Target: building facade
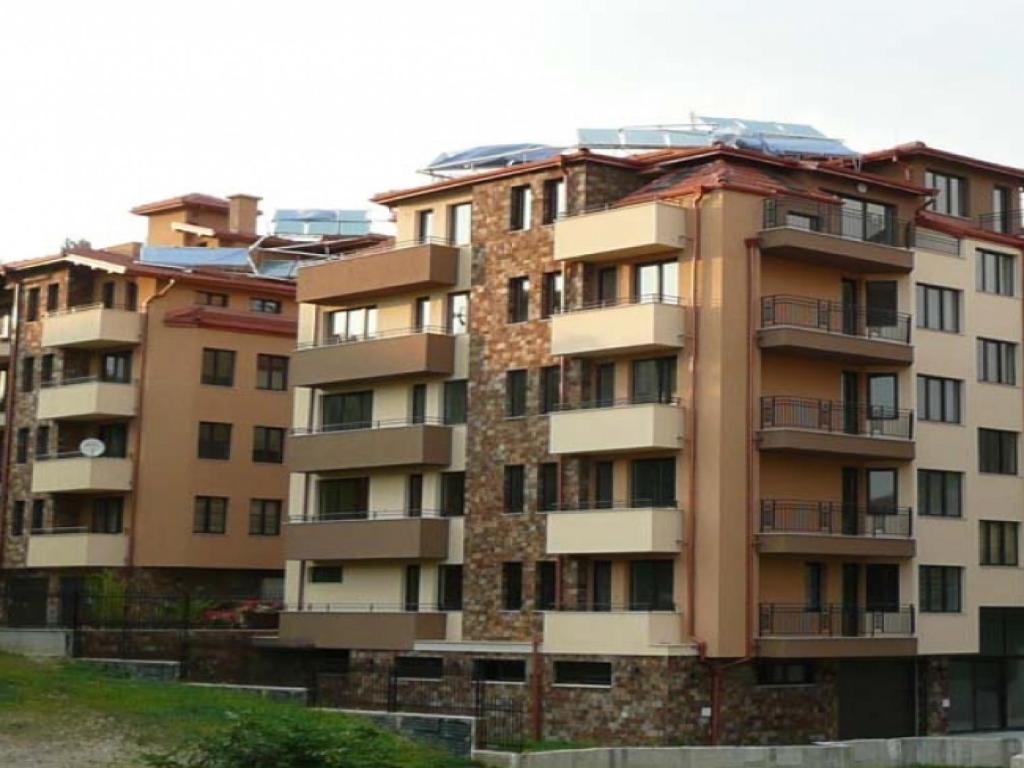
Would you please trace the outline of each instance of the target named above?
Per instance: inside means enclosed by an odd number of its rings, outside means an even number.
[[[1019,437],[1024,418],[1018,354],[1022,334],[1020,193],[1024,171],[910,144],[850,161],[801,161],[721,146],[616,157],[581,152],[380,195],[398,222],[396,243],[299,270],[299,345],[293,358],[294,418],[289,447],[291,518],[285,527],[286,599],[280,642],[335,651],[348,665],[393,664],[401,676],[434,678],[462,669],[529,705],[536,736],[616,743],[761,743],[1021,727],[1021,614]]]

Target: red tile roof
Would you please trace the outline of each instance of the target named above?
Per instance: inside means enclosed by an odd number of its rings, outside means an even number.
[[[285,336],[294,338],[297,333],[297,320],[293,318],[197,305],[168,311],[164,316],[164,324],[171,327],[214,328],[233,331]]]
[[[149,215],[157,213],[176,210],[188,207],[195,208],[204,208],[221,211],[227,211],[229,207],[229,201],[226,199],[200,193],[189,193],[184,195],[139,205],[131,209],[131,213],[139,215]]]
[[[930,147],[923,142],[918,141],[899,145],[888,149],[867,153],[861,157],[861,162],[868,164],[890,161],[897,161],[906,157],[929,157],[967,166],[980,170],[1002,175],[1010,176],[1024,182],[1024,169],[995,163],[964,155]]]
[[[1003,244],[1018,248],[1024,248],[1024,237],[1008,234],[997,233],[977,227],[973,222],[951,218],[927,211],[919,211],[915,220],[918,226],[936,230],[958,238],[968,238]]]

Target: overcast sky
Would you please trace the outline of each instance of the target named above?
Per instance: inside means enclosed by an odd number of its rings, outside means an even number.
[[[527,141],[571,143],[576,128],[683,122],[691,112],[809,123],[863,151],[911,139],[1024,167],[1022,78],[1018,58],[1024,6],[1019,0],[862,0],[847,2],[779,0],[565,0],[378,2],[180,0],[170,3],[38,0],[5,4],[0,14],[0,206],[5,231],[2,260],[52,253],[68,235],[102,245],[143,237],[144,223],[127,210],[139,203],[190,192],[263,195],[264,224],[275,207],[363,207],[373,193],[419,181],[414,172],[440,152],[479,144]]]

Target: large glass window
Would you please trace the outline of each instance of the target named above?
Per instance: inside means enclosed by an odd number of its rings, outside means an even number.
[[[535,602],[534,606],[536,610],[551,610],[556,607],[557,597],[557,564],[553,561],[537,561],[535,571],[536,588],[535,593]]]
[[[866,481],[868,497],[868,510],[870,514],[875,515],[894,514],[897,506],[897,472],[893,469],[867,469],[866,474]]]
[[[262,390],[287,391],[288,385],[288,367],[289,359],[284,356],[257,354],[257,365],[256,388]]]
[[[199,422],[198,458],[209,459],[230,460],[231,433],[232,425],[229,423]]]
[[[508,323],[514,323],[525,322],[529,317],[529,301],[530,285],[528,277],[523,276],[510,279],[508,283]]]
[[[350,429],[364,429],[372,427],[373,391],[364,391],[349,393],[339,393],[324,395],[321,399],[321,431],[330,431]]]
[[[222,534],[226,532],[226,521],[228,502],[227,497],[196,496],[194,506],[194,520],[193,533]]]
[[[965,179],[954,175],[928,170],[925,174],[925,186],[936,190],[935,197],[929,202],[929,208],[941,214],[960,217],[967,216],[967,183]]]
[[[282,503],[280,499],[261,499],[255,498],[250,500],[249,534],[256,536],[276,536],[280,534]]]
[[[655,459],[636,459],[631,464],[630,504],[634,507],[676,507],[676,462],[674,458],[659,458]]]
[[[981,520],[980,525],[980,565],[1018,566],[1018,550],[1019,526],[1017,522],[1001,521],[991,521]]]
[[[663,610],[674,610],[674,563],[670,560],[635,560],[630,562],[630,609],[642,611]]]
[[[1015,296],[1015,256],[996,252],[978,249],[976,256],[976,289],[982,292],[1008,296]]]
[[[670,403],[674,400],[676,392],[676,372],[677,362],[675,357],[666,357],[640,360],[635,360],[632,366],[633,384],[632,403]]]
[[[960,611],[962,606],[962,567],[923,565],[919,569],[920,601],[920,611],[925,612],[949,613]]]
[[[438,570],[439,585],[438,583],[439,611],[457,611],[462,610],[463,592],[463,565],[439,565]]]
[[[546,462],[538,465],[537,492],[537,508],[541,511],[547,511],[556,510],[558,503],[558,464],[554,462]]]
[[[842,198],[841,221],[841,236],[893,245],[897,244],[894,209],[890,205],[852,198]]]
[[[503,495],[504,513],[509,514],[519,514],[525,511],[525,469],[523,465],[504,465],[504,491]]]
[[[101,379],[108,382],[129,383],[131,380],[131,374],[132,352],[116,352],[114,353],[104,353],[101,359]]]
[[[678,260],[638,265],[635,272],[634,293],[634,301],[641,303],[654,302],[677,302],[679,293]]]
[[[917,380],[917,416],[919,420],[952,423],[960,423],[962,419],[961,414],[961,401],[962,381],[955,379],[918,375]]]
[[[985,473],[1016,475],[1018,470],[1018,433],[1002,430],[979,428],[978,432],[979,448],[979,471]]]
[[[449,241],[456,246],[461,246],[471,244],[471,230],[472,208],[471,203],[462,203],[454,205],[449,208]]]
[[[465,472],[442,472],[441,477],[441,516],[446,517],[459,517],[465,514]]]
[[[447,306],[446,329],[449,334],[457,335],[467,333],[469,322],[469,297],[468,293],[462,292],[448,295]]]
[[[896,419],[898,410],[898,400],[897,377],[893,374],[870,374],[868,378],[868,401],[871,419]]]
[[[541,383],[540,392],[540,413],[547,413],[558,408],[560,401],[561,375],[559,365],[543,367],[540,372]]]
[[[368,516],[369,478],[365,477],[352,478],[328,479],[320,480],[317,485],[319,518],[324,520],[341,519],[362,519]]]
[[[559,272],[547,272],[543,274],[542,295],[542,307],[541,318],[547,318],[561,311],[563,296],[563,274],[560,270]]]
[[[1014,385],[1016,381],[1016,344],[1008,342],[982,338],[977,338],[977,364],[979,381]]]
[[[533,194],[530,185],[514,186],[510,191],[510,218],[509,229],[514,230],[527,230],[531,228],[532,222],[532,214]]]
[[[957,290],[918,283],[916,287],[916,310],[917,314],[916,323],[919,328],[957,333],[960,329],[960,302],[961,292]]]
[[[92,515],[90,531],[96,533],[103,533],[114,534],[123,532],[123,519],[124,497],[117,496],[113,497],[101,497],[94,499],[92,507]]]
[[[565,180],[561,178],[549,179],[544,182],[544,203],[543,224],[550,224],[567,213],[567,197]]]
[[[525,369],[506,371],[506,417],[512,418],[526,416],[527,373]]]
[[[204,348],[203,352],[201,382],[208,385],[223,386],[234,386],[235,351],[229,350]]]
[[[363,307],[353,309],[334,311],[328,317],[329,324],[328,329],[329,340],[333,343],[368,339],[373,338],[377,335],[378,327],[378,311],[376,307]]]
[[[962,495],[963,473],[952,471],[922,469],[918,471],[918,515],[958,518],[962,516]]]
[[[260,463],[283,463],[285,432],[283,428],[260,426],[255,426],[254,431],[252,455],[252,461]]]
[[[443,421],[447,424],[465,424],[467,417],[467,380],[451,380],[444,383]]]

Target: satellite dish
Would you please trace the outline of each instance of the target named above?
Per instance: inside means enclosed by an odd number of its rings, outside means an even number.
[[[95,438],[87,438],[82,441],[79,446],[80,453],[85,457],[94,458],[102,456],[105,452],[106,446],[104,442]]]

